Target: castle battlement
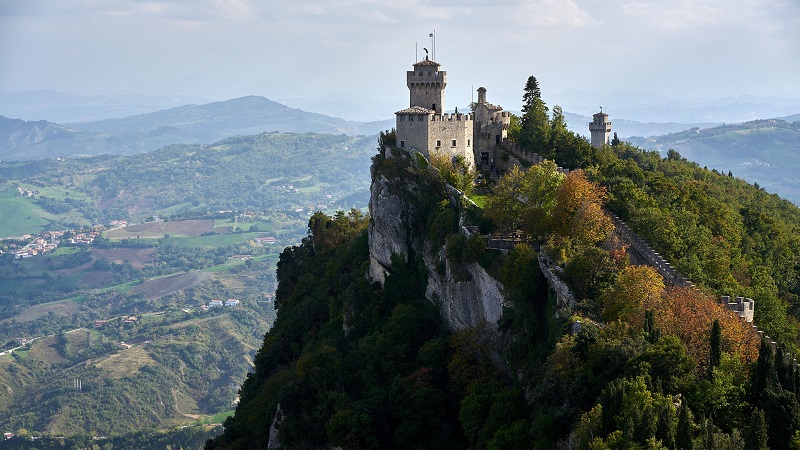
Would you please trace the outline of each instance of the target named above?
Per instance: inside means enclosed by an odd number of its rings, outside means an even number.
[[[446,114],[441,114],[431,115],[431,121],[450,121],[467,122],[471,122],[474,120],[474,116],[471,114],[454,113],[450,114],[444,113]]]
[[[746,322],[753,323],[754,309],[754,300],[750,298],[737,297],[732,302],[730,296],[721,296],[720,302],[729,310],[735,313]]]

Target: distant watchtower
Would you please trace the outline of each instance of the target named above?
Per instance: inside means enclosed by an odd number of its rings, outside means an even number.
[[[410,91],[410,107],[417,106],[431,110],[437,114],[441,114],[444,109],[444,90],[446,86],[446,71],[440,71],[440,64],[430,60],[426,56],[426,59],[414,64],[414,71],[407,71],[407,84]]]
[[[601,107],[601,111],[593,115],[593,121],[588,124],[591,135],[591,145],[596,148],[602,148],[604,144],[608,144],[611,130],[611,123],[608,119],[609,116],[603,112]]]

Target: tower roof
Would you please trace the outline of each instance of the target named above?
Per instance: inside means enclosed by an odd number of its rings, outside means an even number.
[[[414,66],[440,66],[440,64],[427,58],[423,60],[415,63],[414,62]]]
[[[413,106],[396,112],[395,114],[413,115],[416,114],[432,114],[436,112],[434,111],[423,107],[417,106]]]

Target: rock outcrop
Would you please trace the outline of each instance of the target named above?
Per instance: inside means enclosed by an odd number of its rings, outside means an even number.
[[[476,262],[464,262],[458,268],[458,275],[446,256],[446,250],[444,244],[435,249],[423,231],[426,227],[427,222],[425,201],[439,200],[449,197],[452,205],[461,205],[458,191],[447,186],[442,182],[434,183],[430,180],[438,177],[435,171],[419,153],[414,155],[394,148],[383,148],[373,163],[370,207],[369,245],[370,261],[368,278],[383,285],[392,264],[392,257],[406,263],[411,255],[421,258],[428,273],[426,296],[429,300],[440,306],[442,316],[451,329],[458,330],[485,322],[496,324],[502,312],[503,297],[501,283],[493,278]]]

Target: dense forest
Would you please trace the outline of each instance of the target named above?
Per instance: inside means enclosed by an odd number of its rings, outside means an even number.
[[[435,303],[425,299],[427,269],[416,254],[395,261],[382,289],[363,277],[369,262],[365,219],[357,214],[313,217],[302,245],[285,249],[278,267],[277,320],[256,357],[254,370],[241,389],[241,402],[221,436],[207,443],[206,448],[261,448],[275,438],[286,448],[436,448],[725,449],[800,448],[800,375],[790,355],[797,349],[800,259],[800,209],[730,175],[705,170],[671,150],[664,157],[616,140],[599,150],[566,129],[560,107],[547,108],[534,77],[525,86],[523,114],[511,134],[518,144],[556,161],[510,171],[465,211],[450,200],[443,185],[463,183],[464,168],[439,161],[430,166],[410,157],[385,157],[395,152],[392,134],[382,135],[382,152],[373,158],[373,171],[389,180],[417,180],[426,196],[417,200],[419,233],[429,239],[433,252],[445,245],[448,266],[474,260],[504,284],[505,308],[500,321],[453,332],[443,323]],[[671,287],[650,267],[632,265],[607,211],[615,212],[699,287]],[[505,254],[486,248],[481,239],[465,239],[456,225],[462,213],[483,232],[519,230],[534,238]],[[716,300],[720,294],[751,296],[756,300],[755,324],[779,342],[774,348]],[[577,298],[572,308],[557,304],[539,269],[538,252],[546,255]],[[566,176],[556,165],[572,169]]]

